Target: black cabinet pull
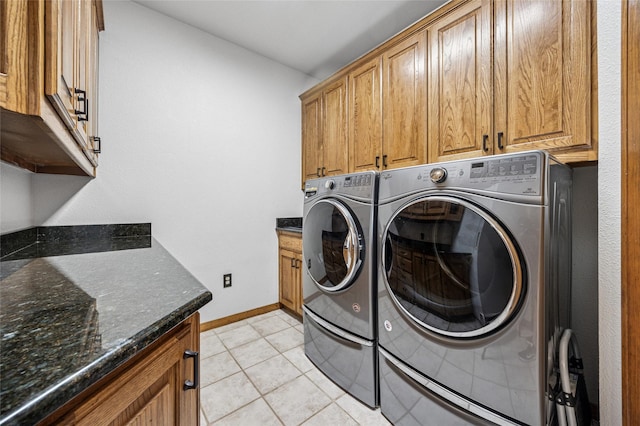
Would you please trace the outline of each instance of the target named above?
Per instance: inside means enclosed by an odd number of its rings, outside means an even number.
[[[316,174],[319,178],[321,175],[320,173],[321,169],[322,168],[318,167],[316,173]]]
[[[387,155],[383,155],[383,167],[386,168],[387,166]]]
[[[184,381],[183,390],[195,389],[198,387],[199,379],[199,353],[195,351],[185,350],[183,355],[183,359],[193,358],[193,381],[188,380],[188,379]]]
[[[326,167],[322,167],[322,172],[321,176],[326,176],[325,171]]]
[[[74,110],[74,112],[78,117],[78,121],[88,121],[88,99],[86,96],[86,91],[80,89],[74,88],[74,93],[78,95],[78,102],[83,102],[83,110]]]
[[[504,145],[503,145],[502,141],[504,134],[503,132],[498,132],[497,135],[498,143],[498,147],[501,151],[502,150],[504,149]]]
[[[93,142],[93,152],[97,154],[101,153],[101,138],[99,137],[92,136],[91,138]]]
[[[293,269],[295,266],[295,260],[296,259],[292,258],[290,260],[290,265]]]
[[[482,150],[486,152],[488,151],[487,140],[488,142],[488,135],[486,134],[482,136]]]
[[[380,167],[379,162],[380,158],[381,157],[377,156],[375,158],[375,167],[379,169]]]

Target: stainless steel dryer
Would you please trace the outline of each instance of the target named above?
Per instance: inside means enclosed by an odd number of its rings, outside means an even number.
[[[305,352],[309,359],[332,380],[352,395],[372,407],[377,406],[378,396],[377,388],[376,311],[376,242],[375,238],[376,222],[377,172],[366,172],[306,181],[303,217],[303,257],[306,271],[303,275],[303,313]]]
[[[379,299],[380,404],[383,415],[398,425],[505,424],[543,425],[553,420],[553,404],[548,404],[556,349],[562,329],[569,325],[571,246],[570,230],[571,170],[540,150],[420,166],[383,172],[380,177],[379,202]]]

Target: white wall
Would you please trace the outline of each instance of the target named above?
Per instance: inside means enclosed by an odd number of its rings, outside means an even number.
[[[300,188],[300,104],[297,96],[310,84],[308,76],[131,2],[104,3],[106,31],[100,34],[100,134],[103,144],[97,180],[70,176],[34,175],[35,223],[45,225],[151,222],[153,236],[214,293],[214,301],[201,310],[203,322],[277,302],[277,240],[274,228],[276,217],[302,216],[302,192]],[[223,290],[221,277],[225,273],[233,273],[233,286]]]
[[[599,316],[600,412],[600,425],[622,425],[621,395],[622,391],[621,378],[621,274],[620,270],[621,250],[621,195],[620,191],[621,179],[621,108],[621,2],[604,0],[599,0],[597,6],[598,38],[599,142],[598,183],[598,284]]]
[[[6,233],[16,231],[34,226],[33,210],[32,205],[32,173],[23,169],[18,168],[4,162],[0,162],[0,233]]]

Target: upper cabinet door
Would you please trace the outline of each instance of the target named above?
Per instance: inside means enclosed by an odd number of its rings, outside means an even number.
[[[426,87],[425,64],[426,51],[425,32],[422,31],[389,48],[382,54],[383,78],[383,157],[382,162],[383,168],[394,168],[421,164],[426,161],[426,134],[425,130],[426,116]]]
[[[349,88],[349,172],[355,172],[373,170],[379,170],[381,166],[382,132],[381,97],[380,58],[376,58],[350,72],[348,84]]]
[[[343,174],[347,173],[348,169],[347,123],[347,79],[345,77],[328,86],[324,91],[323,107],[324,111],[323,118],[323,134],[322,138],[323,144],[323,154],[322,175],[325,176]]]
[[[589,1],[524,0],[496,0],[495,5],[495,133],[497,152],[507,152],[526,149],[548,149],[552,151],[568,148],[591,148],[590,116],[591,112],[591,90],[590,69],[591,65],[590,34],[591,14]]]
[[[76,111],[75,91],[79,67],[76,57],[79,46],[79,26],[81,3],[77,0],[48,0],[45,4],[45,14],[47,33],[45,55],[45,92],[68,129],[73,131],[76,126]]]
[[[304,187],[304,182],[309,179],[317,178],[321,176],[322,141],[321,100],[322,99],[321,92],[316,95],[302,101],[302,151],[303,155],[302,162],[302,187]]]
[[[491,68],[491,6],[489,0],[473,0],[440,19],[428,28],[429,70],[428,76],[429,86],[428,117],[429,161],[434,162],[444,159],[451,159],[489,154],[493,152],[491,140],[491,111],[492,105]]]

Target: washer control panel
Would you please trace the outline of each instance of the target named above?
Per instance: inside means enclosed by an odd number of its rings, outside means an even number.
[[[335,176],[307,181],[305,185],[305,199],[315,198],[316,196],[327,195],[343,195],[348,196],[365,201],[372,201],[376,191],[377,173],[373,172],[366,172]]]

